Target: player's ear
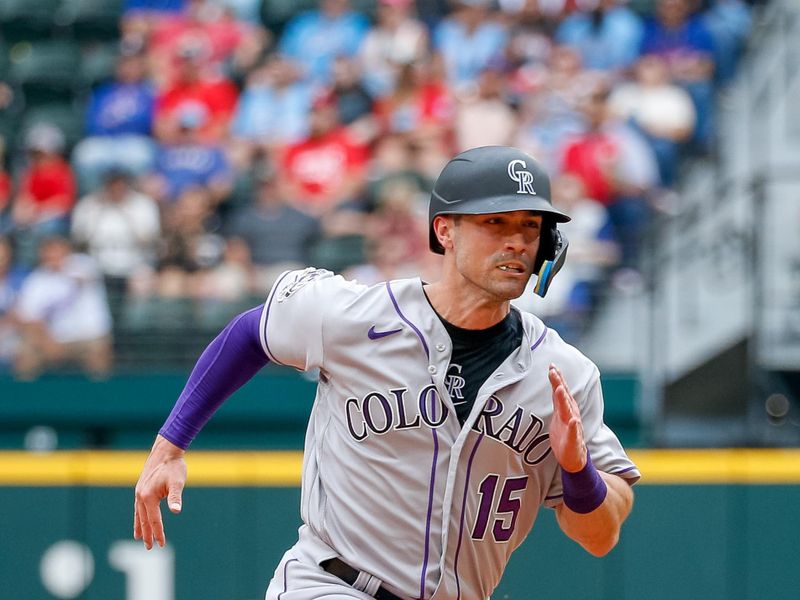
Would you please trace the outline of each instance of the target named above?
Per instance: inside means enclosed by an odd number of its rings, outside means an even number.
[[[445,250],[453,248],[453,237],[455,226],[455,221],[453,215],[436,215],[432,224],[435,234],[439,242]]]

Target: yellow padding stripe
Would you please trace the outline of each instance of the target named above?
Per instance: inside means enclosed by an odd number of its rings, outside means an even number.
[[[723,484],[727,483],[748,484],[800,484],[800,449],[728,449],[726,450],[663,450],[631,451],[630,456],[642,472],[642,483],[655,484]]]
[[[800,449],[734,449],[730,450],[631,450],[630,455],[642,473],[642,484],[800,484]],[[60,451],[44,454],[19,451],[0,451],[0,486],[133,486],[146,458],[147,452],[105,451],[88,451]],[[190,486],[299,486],[303,453],[296,451],[222,452],[190,451],[187,455]]]
[[[14,451],[0,452],[0,485],[47,486],[81,485],[98,486],[129,486],[135,484],[147,456],[147,452],[101,451],[60,451],[44,454]],[[199,486],[299,486],[302,463],[302,452],[224,452],[190,451],[186,457],[190,484]]]

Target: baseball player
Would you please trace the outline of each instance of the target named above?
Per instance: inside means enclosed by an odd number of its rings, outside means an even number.
[[[531,156],[511,147],[483,147],[462,152],[446,165],[435,184],[430,203],[430,249],[444,255],[441,280],[429,284],[415,277],[367,287],[315,268],[285,272],[276,282],[263,305],[236,317],[202,354],[183,392],[159,434],[136,487],[134,534],[148,549],[165,541],[159,503],[165,497],[172,512],[179,512],[186,473],[183,452],[223,400],[269,361],[303,370],[319,369],[319,382],[305,442],[299,539],[279,563],[266,592],[266,600],[379,599],[485,600],[494,590],[513,551],[529,534],[540,506],[554,507],[561,530],[592,554],[605,555],[615,544],[633,501],[631,486],[640,474],[604,421],[598,368],[534,316],[509,306],[536,272],[538,293],[543,295],[564,258],[567,244],[556,227],[570,218],[552,207],[548,176]]]

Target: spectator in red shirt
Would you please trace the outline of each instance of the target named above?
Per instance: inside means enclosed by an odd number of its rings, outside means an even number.
[[[637,268],[640,241],[649,222],[650,212],[647,197],[658,184],[659,178],[655,156],[643,136],[632,127],[613,117],[608,105],[609,86],[602,81],[593,87],[582,106],[588,128],[583,135],[578,136],[565,147],[562,166],[564,172],[575,175],[583,182],[587,195],[607,207],[616,234],[621,246],[623,267]]]
[[[7,227],[7,220],[5,211],[8,206],[11,197],[12,187],[12,181],[10,176],[5,167],[5,139],[0,135],[0,234],[2,236]]]
[[[219,142],[227,136],[229,123],[235,110],[238,97],[238,90],[232,82],[222,77],[204,74],[202,70],[202,60],[203,46],[189,42],[178,49],[179,61],[178,77],[175,83],[158,96],[156,101],[154,130],[157,138],[163,142],[172,141],[177,133],[175,116],[186,108],[204,113],[204,125],[200,133],[201,139],[206,142]]]
[[[414,141],[419,138],[435,138],[445,141],[450,139],[455,111],[455,103],[446,85],[435,76],[436,64],[432,63],[419,62],[406,64],[401,67],[396,86],[392,93],[382,99],[377,103],[375,111],[384,133],[402,134]]]
[[[357,205],[365,183],[365,171],[367,160],[366,148],[354,141],[340,122],[334,96],[326,92],[314,101],[310,117],[310,134],[305,140],[286,147],[281,158],[279,177],[284,196],[297,208],[315,216],[321,216],[347,204],[351,206]]]
[[[180,71],[179,50],[187,44],[194,44],[204,49],[199,59],[205,71],[216,74],[228,72],[244,73],[255,64],[266,44],[267,34],[263,28],[237,20],[233,11],[220,3],[207,0],[188,0],[184,11],[168,15],[157,21],[149,40],[149,53],[157,80],[167,86],[171,85]]]
[[[22,174],[17,195],[13,200],[12,213],[12,226],[16,231],[19,258],[22,263],[32,266],[36,259],[38,244],[43,237],[58,234],[66,234],[68,230],[68,217],[76,199],[76,184],[70,165],[62,156],[65,146],[64,136],[59,128],[47,123],[41,123],[32,127],[25,138],[25,146],[30,162]]]

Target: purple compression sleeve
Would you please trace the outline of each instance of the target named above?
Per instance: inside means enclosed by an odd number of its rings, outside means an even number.
[[[159,433],[165,438],[185,450],[205,424],[224,401],[269,362],[260,344],[259,335],[259,324],[262,307],[258,306],[235,317],[204,351],[198,360],[178,400]]]

